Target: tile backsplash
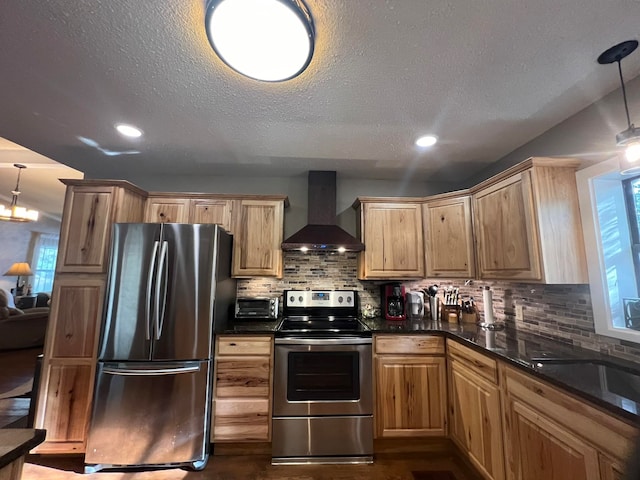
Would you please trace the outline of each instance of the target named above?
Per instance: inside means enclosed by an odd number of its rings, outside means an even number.
[[[472,280],[466,287],[464,280],[425,279],[427,280],[401,282],[408,290],[425,289],[430,285],[437,284],[441,290],[450,287],[458,287],[462,295],[473,296],[482,315],[482,290],[487,284],[493,291],[494,313],[496,320],[514,324],[517,329],[533,332],[545,337],[634,361],[640,361],[640,345],[595,334],[589,285],[551,285]],[[284,279],[266,278],[243,279],[238,281],[238,295],[281,295],[284,289],[353,289],[359,291],[361,305],[370,304],[380,307],[379,285],[389,282],[381,281],[362,281],[357,279],[357,253],[334,254],[329,252],[312,253],[284,252]],[[523,321],[515,320],[516,305],[523,305]]]

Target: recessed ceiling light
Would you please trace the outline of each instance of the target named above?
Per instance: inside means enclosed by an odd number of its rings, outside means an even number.
[[[117,124],[115,127],[118,132],[124,136],[132,138],[138,138],[142,136],[142,131],[136,127],[130,125],[124,124]]]
[[[432,135],[426,135],[419,138],[415,142],[417,146],[422,147],[429,147],[435,145],[437,141],[437,137],[436,137]]]
[[[220,58],[231,68],[248,77],[259,80],[274,82],[290,79],[301,73],[310,62],[314,48],[314,32],[312,19],[302,0],[209,0],[206,18],[206,30],[211,45]]]

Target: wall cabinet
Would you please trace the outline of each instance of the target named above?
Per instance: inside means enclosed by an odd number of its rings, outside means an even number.
[[[506,365],[502,370],[504,415],[504,429],[507,464],[507,478],[515,480],[560,479],[590,480],[616,478],[627,454],[632,451],[637,431],[634,427],[583,402],[549,385]]]
[[[489,480],[501,480],[505,479],[503,441],[500,399],[500,390],[497,384],[497,366],[496,361],[453,341],[447,340],[449,391],[449,428],[451,438],[483,476]]]
[[[146,201],[144,217],[144,222],[151,223],[189,223],[189,208],[190,204],[188,199],[182,198],[176,198],[149,196]]]
[[[212,442],[236,442],[271,441],[271,404],[272,392],[273,340],[272,336],[217,336],[214,372],[214,392],[212,426]]]
[[[84,453],[93,392],[96,352],[102,317],[103,301],[105,294],[107,262],[110,246],[112,225],[116,222],[138,222],[142,220],[146,193],[126,182],[87,180],[64,180],[67,186],[61,231],[60,247],[53,290],[36,406],[35,427],[47,430],[45,441],[34,449],[34,453]]]
[[[475,278],[475,255],[472,226],[471,203],[470,195],[458,192],[431,197],[423,204],[423,223],[424,233],[426,277],[467,278]]]
[[[218,199],[191,199],[189,206],[189,223],[198,223],[219,224],[228,232],[233,234],[234,232],[232,221],[233,206],[234,200]]]
[[[584,245],[578,202],[575,174],[576,161],[571,160],[534,158],[515,166],[475,187],[473,191],[473,209],[478,275],[482,279],[501,279],[550,283],[588,283]]]
[[[393,279],[420,278],[424,277],[424,254],[422,224],[422,201],[418,199],[409,200],[405,199],[392,199],[358,198],[354,206],[359,212],[360,218],[358,232],[360,239],[365,245],[365,250],[359,254],[359,279]]]
[[[424,336],[376,336],[374,345],[375,395],[375,433],[377,438],[439,436],[445,436],[447,432],[446,413],[446,368],[444,356],[444,341],[442,337]]]

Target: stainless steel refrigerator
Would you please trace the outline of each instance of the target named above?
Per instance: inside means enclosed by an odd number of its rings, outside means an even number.
[[[235,299],[236,281],[231,278],[231,259],[232,237],[217,225],[190,224],[115,224],[103,323],[101,333],[92,413],[85,456],[85,473],[91,473],[106,468],[181,466],[198,470],[204,468],[208,459],[211,416],[214,335],[224,328]]]

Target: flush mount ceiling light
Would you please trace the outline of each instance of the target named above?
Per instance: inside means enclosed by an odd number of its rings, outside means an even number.
[[[132,138],[138,138],[142,136],[142,131],[138,128],[134,126],[125,124],[116,124],[115,127],[116,129],[121,135]]]
[[[416,141],[415,144],[420,147],[429,147],[435,145],[437,142],[437,137],[431,135],[420,136]]]
[[[618,64],[618,68],[623,98],[627,121],[628,128],[616,135],[616,144],[621,147],[625,147],[625,153],[624,158],[621,162],[621,174],[626,175],[640,173],[640,128],[636,127],[631,123],[627,101],[626,91],[621,68],[621,60],[637,49],[638,45],[638,40],[627,40],[608,49],[599,56],[597,60],[599,64],[610,64],[615,62]]]
[[[34,210],[29,210],[23,207],[18,207],[18,197],[21,193],[19,189],[20,176],[22,169],[26,169],[26,166],[21,164],[14,164],[14,167],[19,168],[18,172],[17,181],[15,189],[11,191],[12,195],[12,201],[7,209],[4,205],[0,205],[0,220],[4,221],[21,222],[29,222],[38,220],[38,211]]]
[[[206,29],[209,40],[215,52],[228,66],[243,75],[258,80],[273,82],[286,80],[296,77],[309,65],[314,49],[314,32],[312,19],[307,8],[301,0],[209,0],[206,16]]]

